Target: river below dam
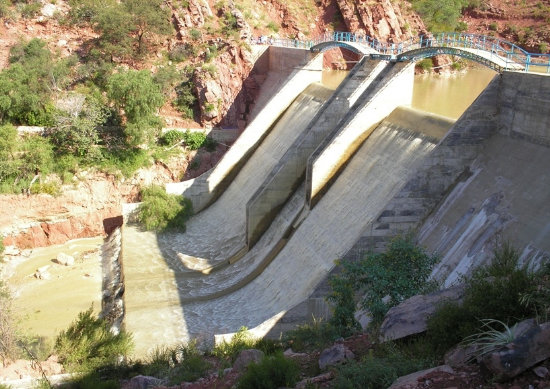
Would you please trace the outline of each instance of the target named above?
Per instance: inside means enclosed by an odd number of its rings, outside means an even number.
[[[15,292],[15,306],[24,324],[24,329],[34,336],[50,338],[70,324],[80,311],[86,310],[93,302],[98,312],[101,305],[101,261],[99,257],[100,237],[89,240],[78,240],[45,249],[35,249],[28,259],[16,265],[12,264],[12,272],[7,281]],[[123,256],[126,285],[126,328],[136,334],[136,356],[143,356],[156,346],[178,343],[189,339],[185,323],[187,319],[196,322],[198,318],[192,307],[184,312],[177,305],[179,297],[175,269],[164,258],[156,234],[141,231],[137,226],[126,226],[123,233]],[[465,72],[449,76],[423,75],[415,76],[412,106],[418,109],[457,119],[496,74],[487,68],[475,67]],[[334,90],[348,73],[340,71],[332,71],[323,73],[323,85]],[[52,262],[58,252],[72,253],[78,261],[74,269],[64,268]],[[38,267],[49,265],[52,276],[49,280],[36,279],[32,275]],[[210,318],[221,332],[232,332],[233,326],[224,327],[214,315]],[[164,305],[163,316],[152,316],[147,313]],[[235,250],[239,248],[243,238],[237,234]],[[140,280],[135,285],[132,280]],[[191,336],[201,336],[199,332]],[[218,227],[212,226],[213,231]]]

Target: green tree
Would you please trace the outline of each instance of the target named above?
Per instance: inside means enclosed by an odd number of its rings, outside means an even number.
[[[413,8],[419,13],[429,30],[433,32],[452,31],[456,28],[463,8],[468,5],[468,1],[462,0],[417,0],[413,2]]]
[[[127,71],[122,71],[111,76],[107,84],[108,96],[115,104],[118,109],[124,112],[126,120],[127,135],[131,144],[136,145],[146,141],[151,141],[154,134],[158,133],[162,125],[160,120],[155,114],[164,102],[164,99],[161,88],[158,84],[154,82],[152,75],[147,70],[139,71],[129,70]]]
[[[105,109],[97,101],[90,97],[79,94],[71,94],[65,100],[67,103],[64,108],[57,111],[55,115],[55,126],[50,130],[51,140],[55,145],[57,151],[66,154],[72,154],[76,156],[90,160],[97,156],[93,151],[95,146],[99,143],[99,137],[98,126],[104,123],[107,115]]]
[[[117,58],[126,58],[133,52],[132,45],[133,40],[131,35],[133,30],[132,21],[130,16],[122,6],[117,3],[113,3],[108,5],[100,10],[98,14],[93,19],[93,23],[94,29],[100,33],[98,40],[98,48],[100,53],[106,57],[112,62]]]
[[[0,183],[11,177],[17,176],[19,169],[16,159],[17,143],[17,129],[11,125],[5,125],[0,127]]]
[[[163,0],[125,0],[123,4],[126,10],[131,17],[133,28],[133,33],[137,42],[137,53],[142,54],[145,47],[145,41],[148,35],[154,34],[167,35],[172,32],[172,26],[170,22],[170,11],[165,5]]]
[[[49,51],[45,46],[45,42],[35,38],[26,43],[20,43],[11,49],[9,58],[10,66],[0,73],[0,120],[17,124],[40,125],[47,126],[52,124],[53,106],[51,102],[52,91],[63,86],[68,72],[67,62],[54,62]]]

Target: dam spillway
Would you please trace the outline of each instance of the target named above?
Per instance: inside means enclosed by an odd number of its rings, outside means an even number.
[[[299,187],[261,238],[240,260],[231,265],[207,275],[179,271],[166,264],[161,247],[155,234],[139,232],[135,226],[125,226],[124,242],[126,285],[126,327],[139,339],[152,339],[140,345],[137,351],[142,353],[157,344],[183,342],[195,337],[211,339],[214,334],[235,332],[243,325],[253,328],[267,321],[268,328],[276,318],[306,298],[314,287],[327,275],[334,265],[334,261],[345,253],[384,204],[403,184],[407,178],[437,144],[438,137],[435,133],[425,134],[415,128],[406,128],[402,121],[403,112],[400,108],[377,127],[348,162],[346,168],[320,200],[316,207],[308,211],[305,207],[305,188]],[[440,133],[444,133],[452,123],[442,120]],[[163,322],[162,327],[151,321],[152,316]],[[140,245],[130,244],[138,240]],[[168,239],[169,234],[159,239]]]

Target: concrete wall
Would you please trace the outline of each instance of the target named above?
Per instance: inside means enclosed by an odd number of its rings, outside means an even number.
[[[284,53],[288,53],[288,63],[297,63],[300,59],[309,61],[292,72],[266,105],[248,126],[230,149],[213,169],[194,179],[179,183],[167,184],[166,189],[168,193],[181,194],[190,199],[193,205],[194,212],[199,212],[217,199],[226,188],[272,128],[273,124],[299,94],[310,84],[321,80],[322,70],[322,55],[313,56],[308,50],[289,49],[281,51],[277,48],[277,57],[280,57],[283,62],[285,57]]]
[[[547,75],[528,74],[516,72],[505,72],[502,76],[502,84],[501,93],[499,97],[500,115],[499,126],[502,133],[513,137],[524,138],[543,145],[550,145],[550,93],[550,77]]]
[[[414,79],[414,63],[388,63],[384,69],[363,93],[354,107],[343,120],[323,141],[310,157],[307,164],[306,179],[306,199],[310,207],[314,206],[322,192],[328,189],[332,180],[336,177],[339,171],[380,121],[390,114],[398,105],[411,105]]]
[[[456,281],[460,273],[466,273],[490,258],[495,241],[510,241],[520,249],[520,263],[534,268],[542,261],[550,260],[550,191],[550,174],[548,170],[550,151],[550,76],[506,72],[496,76],[481,94],[457,121],[419,169],[380,212],[378,217],[366,227],[359,239],[345,255],[344,260],[353,261],[363,258],[366,253],[382,251],[390,239],[405,232],[418,231],[417,239],[430,250],[438,252],[443,257],[431,276],[447,284]],[[317,318],[328,318],[327,305],[320,302],[330,292],[326,278],[307,299],[286,313],[272,331],[274,337],[282,330],[291,329],[297,324],[309,321],[315,312]]]
[[[253,196],[247,205],[247,240],[249,248],[255,244],[284,204],[303,180],[306,167],[307,160],[310,155],[324,138],[346,114],[350,107],[384,67],[385,63],[378,61],[371,61],[364,58],[350,73],[337,89],[321,110],[312,121],[308,128],[293,144]]]

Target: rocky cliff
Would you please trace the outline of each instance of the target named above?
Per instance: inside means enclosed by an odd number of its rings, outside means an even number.
[[[377,39],[382,42],[399,42],[420,34],[425,34],[427,31],[420,17],[410,9],[410,5],[406,2],[401,2],[402,6],[395,2],[388,0],[365,1],[363,0],[336,0],[346,26],[349,31],[369,36]]]

